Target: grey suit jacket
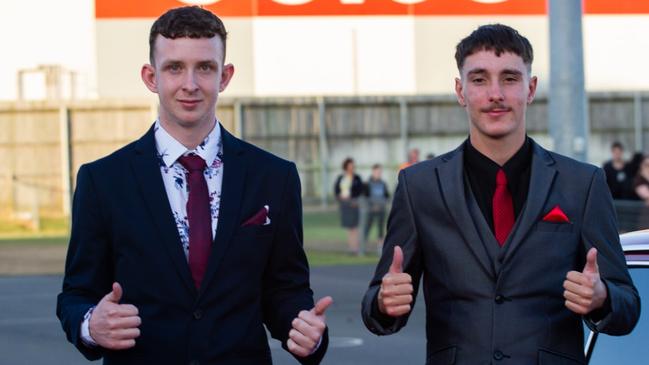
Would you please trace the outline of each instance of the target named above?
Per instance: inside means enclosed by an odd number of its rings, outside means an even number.
[[[515,365],[538,364],[584,364],[582,319],[564,306],[563,283],[568,270],[583,270],[587,249],[597,247],[600,272],[608,290],[612,311],[596,323],[585,317],[587,324],[594,330],[614,335],[628,334],[637,322],[640,310],[639,296],[627,271],[618,236],[615,212],[602,170],[545,150],[532,141],[533,151],[530,185],[527,200],[504,247],[499,247],[465,180],[463,166],[464,145],[451,152],[401,171],[390,215],[383,254],[363,301],[362,317],[369,330],[380,335],[392,334],[408,323],[408,314],[396,319],[385,316],[378,311],[376,300],[382,277],[388,272],[395,244],[402,246],[404,254],[404,270],[412,276],[416,294],[422,276],[426,306],[427,364],[508,364]],[[543,217],[557,204],[566,213],[571,223],[554,223],[543,221]]]

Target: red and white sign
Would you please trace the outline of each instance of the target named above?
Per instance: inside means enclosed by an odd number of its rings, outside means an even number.
[[[423,16],[466,15],[546,15],[546,0],[136,0],[95,0],[96,19],[115,18],[156,18],[168,9],[189,4],[201,5],[220,16],[229,17],[277,16],[360,16],[403,15]],[[585,14],[649,14],[649,1],[639,0],[583,0]]]

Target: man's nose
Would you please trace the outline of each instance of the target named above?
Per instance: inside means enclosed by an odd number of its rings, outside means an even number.
[[[183,90],[187,92],[193,92],[197,90],[198,89],[198,85],[196,81],[196,76],[194,71],[190,70],[185,74],[185,75],[182,86]]]
[[[493,82],[495,83],[492,83],[488,90],[489,95],[489,101],[494,102],[499,102],[504,100],[504,96],[503,91],[501,85],[497,82]]]

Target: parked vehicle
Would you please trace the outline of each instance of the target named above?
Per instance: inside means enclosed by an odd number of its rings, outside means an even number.
[[[619,337],[594,333],[584,326],[587,337],[585,348],[586,357],[589,365],[612,365],[649,364],[649,308],[649,272],[649,230],[644,230],[622,234],[620,238],[627,262],[627,266],[640,295],[643,306],[638,324],[630,335]]]

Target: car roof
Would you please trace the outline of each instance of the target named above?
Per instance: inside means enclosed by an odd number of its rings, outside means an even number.
[[[626,233],[620,235],[620,240],[627,260],[627,264],[632,265],[649,266],[649,230],[643,230]]]

